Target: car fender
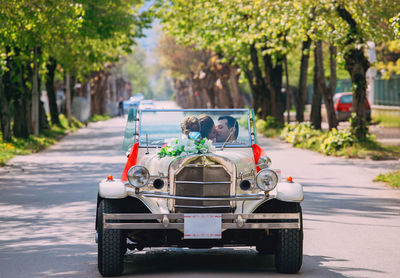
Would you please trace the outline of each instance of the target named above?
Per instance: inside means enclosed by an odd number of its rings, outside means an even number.
[[[302,202],[304,199],[304,194],[302,185],[298,183],[294,182],[279,182],[274,190],[270,192],[270,196],[277,199],[282,201],[295,202]]]
[[[166,202],[167,202],[166,199],[154,198],[144,198],[144,197],[137,194],[129,194],[130,197],[135,198],[144,204],[147,208],[152,214],[167,214],[169,213]]]
[[[294,182],[279,182],[275,188],[275,189],[271,191],[266,199],[258,200],[247,201],[243,201],[243,203],[238,203],[235,213],[246,213],[244,214],[252,213],[260,206],[264,203],[272,199],[277,199],[281,201],[290,202],[302,202],[304,199],[304,194],[303,189],[301,184]]]
[[[143,203],[147,207],[151,213],[168,213],[167,205],[166,200],[157,198],[145,198],[135,193],[135,189],[127,186],[119,179],[115,179],[111,181],[103,180],[99,184],[99,190],[98,194],[100,198],[107,199],[123,199],[129,196],[137,199]]]
[[[254,212],[256,209],[257,208],[265,202],[269,200],[270,199],[263,199],[261,200],[242,201],[239,202],[241,202],[240,206],[239,203],[237,207],[238,209],[234,212],[237,213],[250,214]]]
[[[125,185],[124,184],[120,179],[110,180],[105,180],[105,179],[99,182],[99,196],[106,199],[122,199],[128,196]]]

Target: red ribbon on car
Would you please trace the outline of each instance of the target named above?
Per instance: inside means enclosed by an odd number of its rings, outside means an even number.
[[[254,157],[255,164],[258,164],[258,161],[261,156],[265,156],[266,154],[266,153],[263,148],[262,148],[258,145],[257,144],[253,144],[252,146]],[[256,167],[258,173],[261,169],[259,167]]]
[[[138,148],[139,144],[138,142],[132,146],[131,151],[129,155],[128,160],[126,164],[122,174],[121,181],[127,181],[127,174],[129,170],[132,166],[136,165],[137,161]]]

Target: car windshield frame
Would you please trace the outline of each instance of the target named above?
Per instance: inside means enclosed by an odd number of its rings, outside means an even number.
[[[247,116],[247,131],[244,137],[248,138],[246,143],[240,144],[233,144],[229,143],[224,146],[226,148],[251,147],[253,143],[252,132],[250,121],[251,110],[247,109],[147,109],[145,110],[138,110],[139,116],[139,123],[137,128],[138,134],[138,138],[139,146],[142,147],[157,148],[161,147],[164,143],[160,144],[147,144],[140,140],[142,135],[142,124],[143,114],[149,113],[160,112],[182,112],[191,113],[189,112],[198,113],[212,113],[214,114],[220,112],[225,113],[232,112],[232,114],[240,112]],[[225,142],[217,142],[212,144],[216,147],[221,147]],[[167,139],[175,139],[173,138],[164,138]]]

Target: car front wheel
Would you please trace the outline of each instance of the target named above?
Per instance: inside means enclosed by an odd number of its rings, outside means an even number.
[[[119,211],[118,207],[114,201],[105,199],[100,202],[98,209],[98,221],[97,225],[98,239],[98,270],[102,276],[116,276],[120,275],[123,271],[123,259],[126,249],[126,239],[124,235],[123,231],[114,229],[104,229],[103,225],[103,221],[104,213],[118,213]]]
[[[300,269],[302,264],[303,250],[303,230],[302,219],[301,217],[300,229],[282,229],[278,230],[277,237],[277,241],[275,257],[275,264],[276,268],[279,273],[297,273]],[[286,203],[281,205],[280,212],[283,213],[294,213],[301,212],[301,208],[300,204],[296,203]]]

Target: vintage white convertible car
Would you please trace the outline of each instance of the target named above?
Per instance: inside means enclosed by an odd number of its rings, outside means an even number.
[[[302,265],[303,234],[301,204],[303,197],[303,190],[301,185],[293,181],[291,177],[283,178],[279,171],[270,167],[271,161],[257,144],[253,110],[243,109],[136,110],[130,109],[125,132],[124,148],[129,154],[121,179],[114,179],[111,175],[99,183],[96,224],[98,248],[98,269],[103,276],[115,276],[123,273],[123,258],[128,249],[132,250],[153,247],[177,247],[200,248],[243,246],[255,246],[257,251],[263,254],[275,254],[276,271],[284,273],[297,273]],[[206,116],[212,119],[218,129],[228,128],[229,136],[222,141],[218,136],[212,141],[199,136],[201,130],[185,130],[182,135],[183,122],[189,117],[200,120]],[[227,116],[234,120],[234,124],[228,124]]]

